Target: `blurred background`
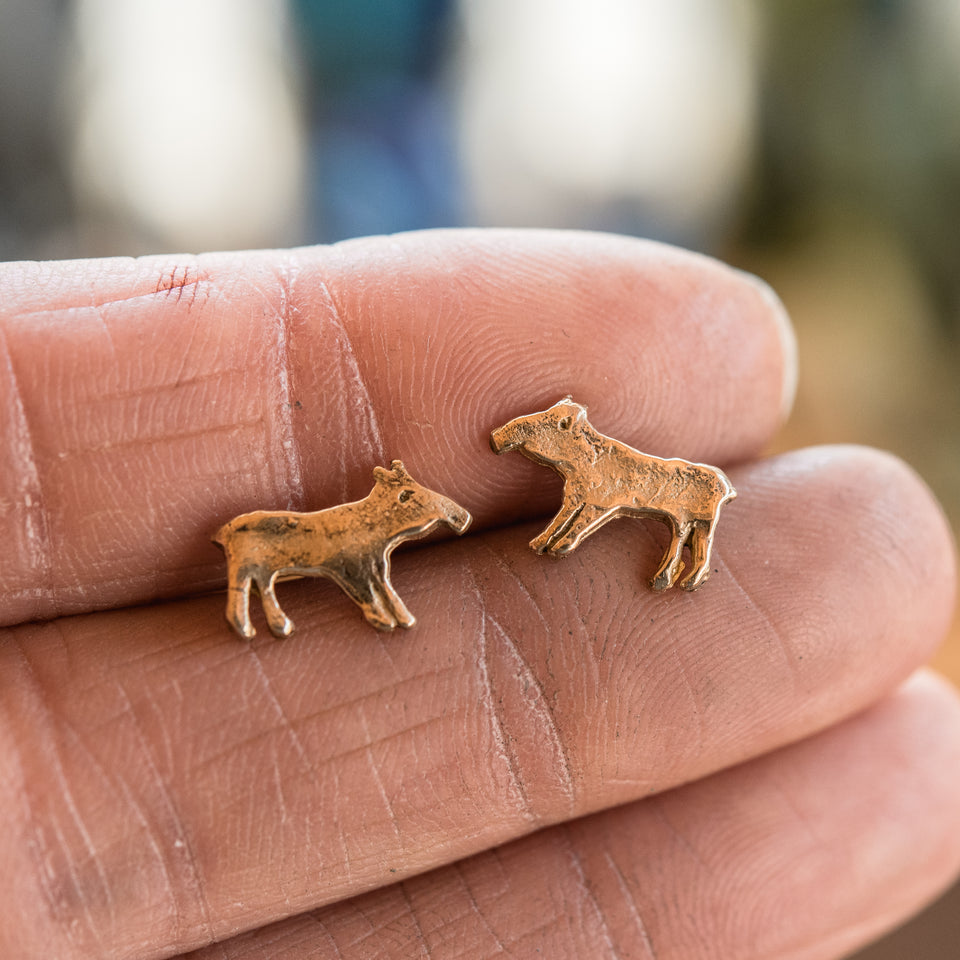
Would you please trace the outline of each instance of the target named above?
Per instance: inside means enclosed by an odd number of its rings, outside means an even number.
[[[0,259],[60,258],[290,245],[432,226],[519,225],[590,228],[648,236],[707,252],[765,277],[780,292],[798,327],[802,372],[795,413],[776,448],[847,440],[892,449],[913,464],[941,497],[956,531],[960,525],[960,0],[402,0],[0,0]],[[960,890],[955,890],[923,917],[858,957],[955,960],[960,952]],[[960,630],[957,625],[937,664],[960,683]]]

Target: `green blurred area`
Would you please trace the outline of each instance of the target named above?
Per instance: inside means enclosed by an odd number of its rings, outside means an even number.
[[[940,497],[956,532],[960,525],[960,5],[951,2],[907,3],[894,2],[778,0],[763,7],[764,47],[760,78],[760,136],[754,184],[739,234],[732,239],[728,258],[768,279],[786,303],[798,331],[801,373],[795,412],[777,448],[825,442],[861,442],[893,450],[914,465]],[[938,663],[960,683],[960,634],[956,628]]]
[[[761,88],[761,136],[755,191],[742,233],[733,246],[731,258],[764,277],[779,291],[797,327],[801,375],[794,414],[777,443],[778,449],[823,442],[858,442],[891,449],[912,464],[939,495],[956,533],[960,528],[960,124],[960,17],[953,3],[915,4],[779,0],[765,6],[766,41]],[[925,914],[857,956],[865,960],[955,957],[960,949],[960,887],[956,887]],[[957,621],[935,664],[960,684],[960,625]]]

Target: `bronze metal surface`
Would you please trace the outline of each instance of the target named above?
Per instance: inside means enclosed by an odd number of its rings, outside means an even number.
[[[561,509],[543,532],[529,543],[538,554],[566,555],[604,524],[619,516],[655,517],[671,526],[672,541],[651,584],[658,591],[674,586],[683,567],[683,547],[689,546],[692,568],[678,584],[684,590],[694,590],[705,582],[710,572],[710,558],[720,507],[737,495],[728,478],[717,468],[680,459],[665,460],[650,456],[598,432],[587,420],[586,407],[567,397],[547,410],[520,417],[493,431],[489,442],[497,454],[516,449],[527,458],[552,468],[565,479]]]
[[[369,623],[381,630],[414,626],[415,620],[390,583],[390,553],[402,542],[424,536],[442,522],[461,535],[472,521],[469,512],[451,500],[417,483],[396,459],[389,469],[374,467],[375,486],[365,499],[313,512],[257,511],[241,515],[221,527],[212,538],[226,554],[228,579],[227,620],[240,636],[250,638],[256,634],[249,613],[250,588],[256,585],[268,624],[275,636],[289,636],[295,627],[279,606],[275,593],[275,580],[282,575],[321,576],[335,581],[360,608]]]

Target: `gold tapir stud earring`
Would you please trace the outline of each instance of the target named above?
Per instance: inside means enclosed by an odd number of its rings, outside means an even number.
[[[334,581],[360,607],[367,621],[379,629],[410,628],[416,621],[390,583],[390,553],[400,542],[424,536],[442,522],[461,535],[472,521],[469,512],[451,500],[417,483],[396,459],[389,469],[374,467],[375,486],[365,499],[309,513],[257,511],[240,515],[217,530],[212,539],[226,554],[228,583],[226,619],[240,636],[251,639],[255,634],[249,611],[251,585],[257,587],[270,630],[279,637],[289,636],[295,627],[279,606],[275,593],[275,580],[281,575],[326,577]]]
[[[498,454],[514,449],[535,462],[552,468],[565,479],[562,506],[547,528],[529,544],[539,554],[566,555],[607,522],[621,516],[650,516],[666,522],[672,530],[672,541],[651,584],[658,591],[674,586],[683,567],[682,550],[688,544],[693,566],[678,586],[693,591],[707,580],[715,531],[721,506],[737,494],[724,472],[710,466],[678,459],[665,460],[650,456],[598,432],[586,419],[586,407],[567,397],[546,410],[517,418],[491,432],[491,448]]]

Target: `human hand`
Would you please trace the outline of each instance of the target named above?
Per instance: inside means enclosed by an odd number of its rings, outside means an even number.
[[[582,234],[468,231],[418,234],[302,251],[0,267],[0,510],[6,547],[0,608],[0,762],[2,957],[231,958],[489,957],[834,958],[907,916],[951,879],[960,863],[960,710],[951,690],[917,669],[942,637],[952,612],[954,569],[949,532],[927,489],[893,457],[859,448],[820,448],[754,461],[785,415],[794,377],[791,341],[777,304],[753,281],[703,258],[629,239]],[[207,538],[218,525],[248,508],[318,508],[366,494],[373,466],[395,459],[475,515],[468,535],[397,554],[393,582],[420,622],[413,631],[377,634],[333,585],[312,579],[279,587],[298,632],[290,639],[238,640],[223,621],[222,560]],[[598,428],[644,451],[723,465],[738,491],[717,532],[711,582],[693,595],[646,586],[665,545],[658,525],[622,519],[559,562],[538,557],[526,545],[560,499],[556,477],[524,460],[490,453],[490,429],[570,393],[587,404]]]

